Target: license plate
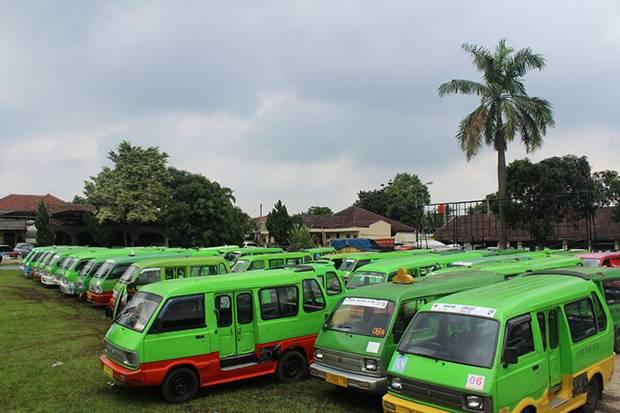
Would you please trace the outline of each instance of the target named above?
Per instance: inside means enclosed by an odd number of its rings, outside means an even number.
[[[343,387],[348,387],[348,379],[345,377],[333,374],[327,373],[326,372],[325,380],[326,382],[337,385]]]
[[[103,367],[103,371],[105,375],[113,379],[114,378],[113,374],[113,370],[109,367],[105,365]]]

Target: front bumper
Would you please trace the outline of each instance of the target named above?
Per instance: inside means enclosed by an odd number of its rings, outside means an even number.
[[[88,301],[98,306],[105,306],[109,305],[110,299],[112,296],[112,292],[106,292],[98,294],[91,291],[87,291],[87,301]]]
[[[145,385],[145,378],[142,370],[131,370],[121,366],[111,360],[105,355],[101,355],[99,358],[100,364],[104,372],[111,378],[121,383],[131,386],[136,386]]]
[[[49,274],[45,273],[47,274],[42,274],[40,278],[41,283],[47,286],[57,286],[53,276]]]
[[[445,413],[449,411],[439,409],[429,406],[416,403],[390,394],[383,395],[382,404],[384,413]]]
[[[70,295],[74,295],[75,293],[75,283],[66,281],[67,280],[61,280],[60,286],[60,290],[64,293]]]
[[[377,377],[354,373],[339,369],[338,369],[314,362],[310,366],[310,374],[315,377],[325,381],[326,373],[327,373],[347,378],[347,387],[372,393],[381,394],[385,394],[387,390],[387,377],[385,376]]]

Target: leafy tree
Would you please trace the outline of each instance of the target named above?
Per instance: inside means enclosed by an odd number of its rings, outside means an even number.
[[[79,204],[87,204],[87,199],[79,195],[75,195],[72,201],[72,203]]]
[[[52,245],[54,241],[54,234],[51,228],[49,220],[49,215],[46,207],[42,199],[39,203],[37,211],[35,218],[35,226],[37,229],[36,240],[37,246],[45,246]]]
[[[281,200],[278,200],[271,212],[267,215],[266,225],[270,235],[274,237],[276,243],[280,244],[285,243],[288,239],[289,234],[293,228],[293,222],[287,211],[286,207]]]
[[[169,173],[172,178],[170,185],[171,195],[161,212],[161,221],[165,228],[171,245],[188,247],[242,243],[249,228],[249,217],[234,205],[234,199],[231,189],[223,187],[199,174],[195,174],[169,167]]]
[[[440,96],[454,93],[480,96],[480,105],[460,122],[456,137],[468,161],[476,155],[484,145],[492,146],[497,153],[498,198],[503,201],[499,204],[500,247],[506,248],[506,218],[504,212],[504,201],[507,196],[507,176],[505,154],[508,145],[518,134],[528,153],[541,147],[547,127],[555,125],[550,104],[546,100],[528,95],[525,88],[523,77],[531,69],[542,70],[546,62],[541,54],[535,54],[529,47],[517,51],[507,46],[505,40],[500,40],[494,52],[480,46],[463,44],[462,48],[471,55],[475,67],[482,73],[483,83],[469,80],[457,79],[439,85],[438,92]]]
[[[387,216],[387,199],[385,195],[385,188],[375,190],[363,191],[358,192],[358,200],[354,204],[354,205],[365,209],[383,216]]]
[[[577,157],[573,155],[568,155],[561,157],[554,157],[543,160],[537,163],[532,163],[528,159],[516,160],[507,167],[508,188],[508,195],[512,200],[506,204],[506,212],[508,223],[511,227],[527,230],[536,244],[543,247],[554,225],[563,221],[575,222],[592,215],[596,209],[596,184],[591,174],[590,166],[586,157]]]
[[[307,210],[306,214],[309,215],[333,215],[333,211],[328,207],[318,206],[312,206]]]
[[[88,202],[96,207],[95,216],[100,223],[110,224],[132,225],[158,222],[160,215],[160,210],[170,196],[169,182],[171,177],[166,165],[168,155],[162,152],[156,147],[143,148],[138,146],[132,146],[128,141],[122,141],[119,145],[116,152],[112,150],[107,156],[112,162],[114,167],[104,167],[98,175],[91,177],[85,183],[84,193]],[[127,238],[125,234],[125,242],[127,245]]]
[[[367,191],[360,191],[355,205],[373,212],[404,223],[416,227],[423,216],[423,206],[430,203],[430,195],[427,186],[422,183],[416,174],[402,173],[398,173],[387,185],[380,189]]]
[[[385,189],[385,196],[388,202],[386,211],[387,217],[413,226],[418,226],[424,211],[423,206],[430,203],[430,195],[427,186],[423,184],[416,174],[398,173],[391,182]]]
[[[607,206],[613,205],[614,209],[613,218],[616,222],[620,220],[620,176],[617,171],[609,170],[603,170],[605,171],[596,172],[593,176],[596,183],[597,200],[600,205]]]
[[[314,246],[314,241],[312,236],[308,228],[302,225],[294,225],[292,229],[289,233],[288,241],[290,245],[293,250],[298,250],[306,248],[310,248]]]

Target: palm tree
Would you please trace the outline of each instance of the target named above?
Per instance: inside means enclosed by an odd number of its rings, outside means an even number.
[[[484,145],[492,146],[497,152],[498,200],[499,198],[499,243],[501,248],[505,248],[507,240],[506,231],[506,220],[503,203],[506,198],[506,167],[505,152],[508,144],[518,134],[528,153],[540,148],[548,126],[555,126],[550,103],[544,99],[528,96],[523,81],[523,76],[531,69],[541,70],[545,64],[545,59],[528,48],[517,51],[507,46],[505,40],[501,40],[493,52],[483,47],[463,43],[462,48],[471,55],[474,65],[482,74],[483,82],[459,79],[452,80],[439,86],[438,90],[439,96],[455,93],[470,95],[474,94],[480,97],[480,105],[460,122],[456,137],[469,162]]]

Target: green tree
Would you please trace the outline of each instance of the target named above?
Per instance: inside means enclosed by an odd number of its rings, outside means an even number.
[[[314,245],[314,241],[312,236],[308,228],[302,225],[294,225],[292,229],[289,233],[288,240],[292,250],[298,250],[306,248],[312,248]]]
[[[375,190],[363,191],[358,192],[358,200],[354,204],[354,205],[365,209],[375,213],[383,216],[387,216],[387,208],[388,204],[387,199],[385,195],[385,188]]]
[[[492,146],[497,153],[498,198],[502,200],[499,204],[500,247],[506,248],[506,218],[504,212],[504,201],[507,195],[507,176],[505,154],[508,145],[518,134],[528,153],[541,147],[548,126],[553,126],[554,122],[550,103],[543,99],[529,96],[526,91],[523,78],[528,71],[534,69],[542,70],[546,62],[542,55],[534,53],[529,47],[517,51],[507,46],[505,40],[500,40],[494,52],[480,46],[463,44],[462,48],[471,55],[474,65],[482,74],[483,82],[460,79],[454,79],[439,86],[438,91],[440,96],[455,93],[480,96],[480,105],[460,122],[456,137],[469,162],[485,145]]]
[[[404,172],[405,173],[399,173],[383,187],[379,189],[367,191],[360,191],[355,205],[373,212],[404,223],[410,225],[417,226],[423,215],[423,206],[430,203],[430,195],[427,186],[421,182],[417,175]]]
[[[94,205],[96,209],[95,216],[100,223],[105,224],[135,225],[158,222],[162,208],[170,197],[169,182],[171,178],[166,165],[168,155],[162,152],[156,147],[143,148],[138,146],[132,146],[128,141],[122,141],[119,145],[116,152],[112,150],[107,156],[112,162],[114,167],[104,167],[100,173],[85,182],[84,194],[88,203]],[[125,245],[128,239],[125,234]]]
[[[42,199],[38,204],[37,212],[35,218],[35,226],[37,229],[36,240],[37,246],[45,246],[52,245],[54,241],[54,234],[51,228],[49,220],[49,215],[45,204]]]
[[[161,222],[164,226],[169,237],[170,245],[189,247],[194,246],[205,246],[242,243],[249,228],[249,217],[234,205],[234,199],[231,188],[223,187],[199,174],[195,174],[169,167],[169,172],[172,178],[170,185],[171,195],[161,212]]]
[[[306,213],[308,215],[333,215],[333,211],[328,207],[320,206],[313,206],[309,207]]]
[[[543,160],[537,163],[532,163],[528,159],[516,160],[507,167],[507,195],[512,199],[506,205],[507,222],[511,227],[527,230],[537,246],[543,247],[551,232],[554,225],[563,221],[574,222],[592,215],[596,209],[596,183],[591,174],[591,169],[586,157],[577,157],[573,155],[569,155],[561,157],[554,157]]]
[[[289,215],[286,207],[281,200],[278,200],[271,212],[267,215],[266,225],[269,233],[275,240],[279,244],[285,243],[288,239],[289,234],[293,228],[293,221]]]
[[[601,206],[614,206],[613,220],[620,221],[620,176],[617,171],[609,170],[603,170],[605,171],[596,172],[593,176],[596,183],[597,201]]]

